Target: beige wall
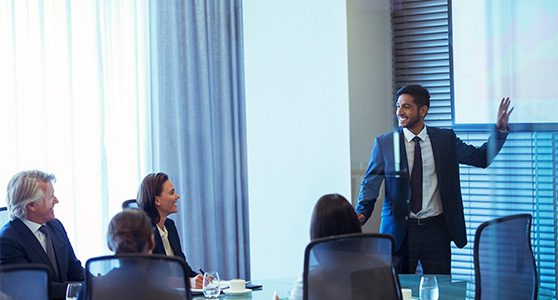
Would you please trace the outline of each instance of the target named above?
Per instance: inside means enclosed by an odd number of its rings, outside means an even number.
[[[389,0],[270,0],[246,0],[244,4],[244,30],[249,191],[251,267],[253,278],[296,277],[302,270],[304,248],[309,241],[309,220],[315,201],[325,193],[337,192],[347,196],[351,193],[350,170],[356,172],[354,183],[358,185],[367,163],[374,137],[392,128],[392,92],[391,37]],[[379,216],[375,215],[364,229],[368,231],[378,231]],[[284,241],[289,241],[289,247],[284,247]]]
[[[253,278],[294,278],[302,272],[305,247],[310,240],[309,235],[310,217],[315,203],[322,195],[335,192],[345,195],[350,195],[350,143],[347,60],[347,38],[346,3],[341,0],[245,0],[243,4],[244,12],[244,28],[247,144],[251,269]]]
[[[347,20],[349,95],[350,119],[351,166],[352,174],[352,202],[356,204],[360,182],[366,168],[375,137],[393,128],[392,90],[392,58],[390,8],[390,0],[347,0]],[[378,201],[372,217],[365,226],[365,231],[379,231],[379,215],[381,203]]]

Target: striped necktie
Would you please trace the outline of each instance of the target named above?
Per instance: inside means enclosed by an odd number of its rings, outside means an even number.
[[[48,257],[50,261],[57,276],[59,275],[59,272],[56,258],[50,234],[50,231],[47,226],[43,225],[38,229],[45,235],[45,250]]]

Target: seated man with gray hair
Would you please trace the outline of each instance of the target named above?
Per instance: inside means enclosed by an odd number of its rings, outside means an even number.
[[[21,172],[12,177],[7,188],[7,204],[11,220],[0,231],[0,265],[28,263],[43,264],[49,269],[50,287],[49,299],[65,299],[66,287],[68,282],[83,281],[84,277],[82,264],[76,257],[63,225],[55,217],[53,207],[59,202],[54,193],[53,184],[56,176],[37,170]]]

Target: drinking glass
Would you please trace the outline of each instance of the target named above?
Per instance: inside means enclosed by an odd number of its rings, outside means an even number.
[[[206,298],[217,298],[220,294],[220,281],[219,276],[217,272],[205,272],[204,276],[203,277],[203,293]]]
[[[67,286],[66,296],[66,300],[73,300],[77,299],[82,287],[82,283],[80,282],[69,282]]]
[[[425,275],[421,277],[421,278],[419,290],[419,295],[421,300],[438,300],[439,296],[439,291],[437,281],[435,276],[429,275]]]

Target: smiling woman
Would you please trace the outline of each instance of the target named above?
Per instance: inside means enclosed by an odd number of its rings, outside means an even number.
[[[155,241],[155,247],[152,253],[159,254],[163,254],[169,256],[177,256],[181,258],[186,262],[187,270],[191,279],[191,286],[195,288],[201,288],[203,276],[194,272],[187,262],[181,246],[177,229],[173,220],[167,217],[170,215],[177,212],[177,207],[176,203],[180,196],[175,190],[174,186],[167,174],[159,172],[160,173],[151,173],[144,178],[138,191],[137,200],[139,207],[145,211],[151,219]]]

